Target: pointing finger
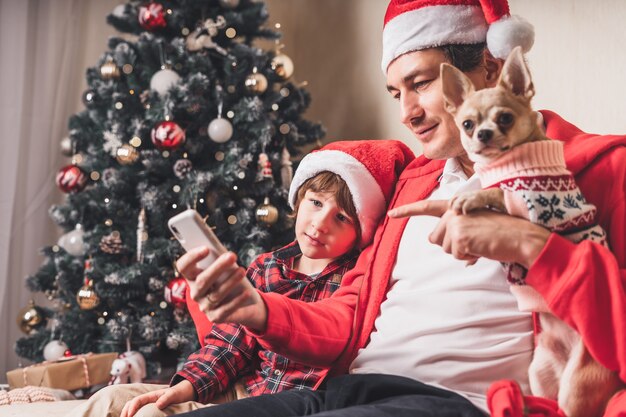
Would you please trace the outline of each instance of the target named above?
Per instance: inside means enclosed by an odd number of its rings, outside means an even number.
[[[447,200],[424,200],[416,202],[397,207],[388,212],[389,217],[396,218],[400,218],[419,215],[426,215],[440,217],[447,211],[449,204]]]

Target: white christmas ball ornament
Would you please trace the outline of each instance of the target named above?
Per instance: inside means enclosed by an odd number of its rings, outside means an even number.
[[[85,254],[86,250],[83,239],[84,233],[82,226],[83,225],[77,224],[75,229],[61,236],[58,241],[58,245],[71,255],[74,256],[81,256]]]
[[[220,117],[215,119],[211,121],[208,127],[208,134],[210,138],[214,141],[218,143],[224,143],[231,139],[233,132],[233,127],[231,123],[226,119]]]
[[[64,342],[57,340],[52,340],[44,346],[43,354],[45,361],[54,361],[64,357],[64,353],[68,350],[68,346]]]
[[[150,89],[157,91],[159,95],[163,95],[174,85],[179,81],[181,77],[174,71],[168,68],[157,71],[152,77],[150,83]]]

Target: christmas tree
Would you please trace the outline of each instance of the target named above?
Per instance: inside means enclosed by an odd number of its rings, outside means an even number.
[[[278,46],[279,33],[264,26],[269,16],[264,3],[252,0],[166,0],[159,2],[132,1],[116,7],[106,20],[125,36],[111,38],[99,62],[86,72],[88,88],[83,94],[84,110],[69,119],[69,135],[61,143],[61,150],[72,158],[72,163],[60,169],[55,180],[68,195],[64,204],[50,207],[51,218],[66,231],[56,244],[42,249],[45,260],[39,271],[26,279],[29,290],[46,294],[53,307],[27,306],[17,319],[27,335],[16,342],[17,355],[35,361],[88,352],[123,352],[129,346],[145,355],[150,375],[158,374],[169,357],[181,362],[198,346],[194,325],[185,309],[184,280],[175,273],[174,262],[183,250],[167,229],[167,219],[188,208],[196,208],[229,250],[237,252],[241,264],[247,266],[255,256],[292,241],[293,235],[287,193],[292,173],[290,156],[301,153],[301,146],[316,142],[324,134],[321,126],[301,118],[311,99],[307,92],[290,80],[294,65]],[[262,49],[256,40],[269,40],[270,48]]]

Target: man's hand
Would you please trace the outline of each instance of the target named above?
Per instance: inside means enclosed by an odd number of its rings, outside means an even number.
[[[408,204],[394,208],[388,212],[389,217],[398,218],[420,215],[428,215],[438,217],[442,217],[448,209],[449,205],[448,200],[422,200],[417,202]]]
[[[188,280],[190,287],[190,294],[210,320],[216,323],[233,322],[249,327],[256,331],[265,331],[267,319],[267,309],[259,294],[245,276],[245,270],[236,264],[236,254],[228,252],[218,257],[216,261],[205,270],[199,269],[196,264],[210,253],[208,248],[202,247],[188,252],[179,259],[176,264],[178,271]]]
[[[424,200],[399,207],[390,211],[388,215],[395,218],[419,215],[430,215],[442,218],[429,236],[429,242],[442,246],[445,252],[452,254],[457,259],[466,260],[471,263],[481,257],[504,262],[516,262],[526,267],[530,267],[545,245],[550,235],[547,229],[520,218],[487,210],[481,210],[467,214],[458,214],[448,208],[449,204],[447,200]]]
[[[126,403],[119,417],[132,417],[144,406],[151,403],[155,403],[156,407],[162,410],[170,405],[195,400],[195,391],[192,384],[187,380],[183,380],[174,386],[146,393],[138,396]]]

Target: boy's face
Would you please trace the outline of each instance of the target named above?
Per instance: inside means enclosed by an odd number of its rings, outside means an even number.
[[[331,261],[349,252],[356,245],[357,233],[355,223],[337,203],[335,199],[335,194],[331,192],[315,192],[311,190],[307,190],[298,208],[295,229],[296,238],[304,256],[311,259]]]

